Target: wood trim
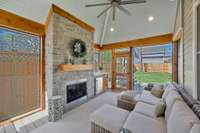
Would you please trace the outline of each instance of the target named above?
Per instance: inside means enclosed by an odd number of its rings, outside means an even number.
[[[177,46],[178,43],[177,42],[173,42],[173,47],[172,62],[172,80],[177,83],[178,81],[178,44]]]
[[[136,47],[142,47],[146,46],[159,45],[165,44],[171,42],[172,42],[173,34],[170,33],[170,34],[161,35],[157,36],[150,37],[139,39],[126,41],[113,43],[103,45],[101,48],[99,45],[99,47],[101,51],[106,50],[116,49],[121,48]]]
[[[121,52],[116,52],[113,48],[112,53],[112,89],[123,89],[121,88],[117,88],[116,85],[116,77],[119,76],[123,76],[127,78],[127,88],[125,89],[132,90],[132,60],[131,56],[132,58],[131,50],[133,48],[130,48],[130,49],[127,53],[127,51],[123,52],[119,51]],[[118,57],[128,57],[128,64],[129,64],[128,68],[128,72],[126,73],[117,73],[116,70],[116,58]]]
[[[183,33],[183,29],[181,28],[179,28],[176,33],[175,33],[173,37],[173,41],[175,42],[181,39]]]
[[[129,88],[127,89],[131,90],[135,88],[134,87],[133,81],[134,83],[133,78],[133,62],[134,56],[133,58],[134,55],[132,51],[133,48],[131,46],[130,51],[129,57],[130,56],[129,58],[130,62],[129,70],[130,68],[129,72],[130,70],[129,79]]]
[[[45,25],[46,23],[46,30],[48,26],[50,21],[53,14],[54,13],[55,13],[65,18],[78,25],[84,29],[89,31],[91,32],[95,32],[95,28],[86,23],[74,16],[69,13],[63,9],[59,7],[54,4],[52,4],[51,9],[49,11],[47,19]]]
[[[34,110],[23,114],[9,119],[4,121],[0,122],[0,127],[8,124],[16,121],[29,116],[41,111],[43,110],[40,108],[35,110]]]
[[[28,19],[14,14],[4,10],[0,9],[0,26],[16,30],[20,31],[34,34],[39,35],[44,35],[45,33],[45,26],[41,24]]]
[[[101,49],[101,48],[100,44],[93,44],[93,48],[98,51],[102,50]]]
[[[43,111],[45,108],[45,36],[44,34],[41,38],[41,48],[40,63],[40,72],[41,70],[40,75],[40,89],[41,87],[40,92],[40,106]]]
[[[115,72],[116,67],[115,58],[115,51],[113,48],[112,53],[112,88],[113,90],[116,89],[116,85],[115,87],[116,83],[116,79],[115,74],[116,70]]]
[[[45,31],[47,31],[49,25],[53,14],[53,8],[51,7],[48,12],[48,15],[45,22]]]
[[[84,64],[86,65],[82,64],[78,65],[64,64],[60,64],[58,67],[59,70],[62,71],[66,72],[73,71],[77,71],[92,70],[93,69],[93,65],[91,64]]]

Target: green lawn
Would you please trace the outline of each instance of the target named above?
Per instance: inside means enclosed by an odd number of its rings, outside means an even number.
[[[135,74],[135,76],[136,80],[141,81],[143,83],[166,83],[172,81],[172,74],[168,73],[154,72],[141,72],[137,71]]]

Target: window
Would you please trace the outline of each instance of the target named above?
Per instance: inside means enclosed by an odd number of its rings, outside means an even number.
[[[164,45],[151,46],[136,48],[135,47],[133,51],[134,59],[134,77],[135,83],[136,83],[140,82],[141,84],[154,83],[167,83],[172,81],[172,44],[166,44]]]
[[[103,72],[108,73],[108,88],[111,88],[112,74],[112,52],[110,51],[106,51],[102,52],[102,66]]]
[[[37,109],[41,107],[40,103],[41,103],[40,99],[41,95],[40,82],[40,71],[41,73],[40,66],[40,50],[41,52],[40,43],[40,37],[32,35],[25,33],[15,31],[2,28],[0,28],[0,93],[0,121],[1,121],[32,111]]]

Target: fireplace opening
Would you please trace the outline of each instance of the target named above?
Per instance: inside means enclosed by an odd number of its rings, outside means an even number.
[[[69,103],[78,99],[87,95],[87,82],[81,82],[83,83],[79,83],[67,85],[66,90],[67,88],[66,94],[67,92],[67,103]]]

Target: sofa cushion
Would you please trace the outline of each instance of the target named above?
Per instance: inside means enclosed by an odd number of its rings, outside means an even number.
[[[165,116],[165,120],[168,120],[169,117],[174,104],[176,100],[182,100],[181,96],[178,94],[179,93],[173,90],[169,91],[169,94],[168,94],[165,101],[166,105]]]
[[[168,133],[189,133],[191,129],[194,124],[199,122],[199,119],[197,117],[188,106],[184,101],[176,101],[174,104],[171,114],[167,122],[167,129]]]
[[[155,115],[155,110],[156,106],[154,105],[149,104],[141,102],[138,102],[135,107],[134,112],[135,112],[145,115],[149,117],[153,118],[157,117]]]
[[[139,95],[136,97],[135,98],[136,101],[141,102],[142,102],[154,105],[157,104],[158,101],[159,103],[160,99],[161,98],[158,98],[152,95],[150,91],[146,91],[144,90],[141,95]]]
[[[176,89],[172,84],[168,84],[166,88],[164,90],[162,97],[162,99],[166,100],[167,95],[168,95],[171,90],[176,90]]]
[[[168,86],[169,85],[172,83],[165,83],[167,84],[163,84],[163,89],[165,90]]]
[[[194,124],[192,128],[189,133],[200,133],[200,124]]]
[[[134,110],[135,112],[140,113],[144,115],[148,116],[152,118],[156,118],[164,115],[165,110],[165,106],[164,102],[161,101],[159,102],[155,105],[153,105],[141,102],[137,103],[137,104]]]
[[[133,133],[166,133],[166,125],[165,121],[163,117],[161,117],[158,119],[153,119],[147,116],[141,114],[134,111],[132,111],[128,117],[123,127],[124,128],[129,130]]]
[[[105,104],[93,113],[91,114],[90,119],[92,123],[94,123],[99,126],[113,133],[119,133],[129,114],[129,112],[125,110],[118,108],[117,107]]]

